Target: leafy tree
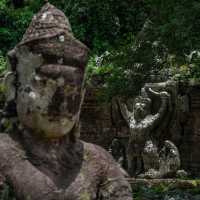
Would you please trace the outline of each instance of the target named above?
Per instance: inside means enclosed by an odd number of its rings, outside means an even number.
[[[169,58],[174,57],[174,65],[178,67],[187,64],[185,56],[196,50],[198,51],[200,47],[200,42],[198,32],[200,28],[200,13],[199,15],[200,3],[198,0],[175,0],[171,1],[161,0],[127,0],[123,1],[117,0],[104,0],[100,1],[92,0],[50,0],[48,1],[61,9],[69,17],[75,36],[89,46],[93,55],[99,56],[106,51],[110,51],[109,65],[104,66],[106,69],[97,70],[95,65],[93,71],[101,73],[108,70],[110,74],[109,78],[106,78],[107,85],[111,85],[110,90],[112,94],[130,93],[132,88],[140,87],[142,84],[142,80],[146,80],[153,69],[157,71],[162,67],[166,67],[171,65]],[[44,3],[44,0],[0,0],[0,49],[3,55],[18,42],[19,42],[32,17],[41,7]],[[151,21],[152,27],[149,31],[141,33],[141,29],[147,20]],[[140,75],[144,74],[144,77],[138,75],[135,77],[138,62],[142,65]],[[137,42],[129,38],[136,38]],[[140,48],[137,47],[140,42]],[[135,82],[132,80],[141,80]],[[123,83],[123,87],[119,85]]]
[[[136,33],[136,40],[126,42],[120,46],[119,50],[115,50],[111,52],[112,58],[110,61],[113,67],[109,75],[106,80],[106,85],[108,96],[119,95],[130,96],[138,93],[143,84],[148,81],[152,81],[150,74],[159,74],[165,70],[166,74],[166,75],[170,75],[171,71],[175,72],[175,77],[179,77],[179,80],[187,80],[191,79],[200,80],[200,63],[198,59],[188,62],[185,55],[189,55],[193,52],[199,51],[200,43],[198,33],[200,22],[199,7],[200,9],[200,2],[195,0],[190,1],[184,0],[167,1],[163,0],[144,0],[143,2],[145,15],[143,15],[143,22],[152,22],[148,29],[145,29],[145,23],[142,31]],[[171,67],[173,69],[165,69]],[[173,58],[173,63],[171,59],[171,58]]]

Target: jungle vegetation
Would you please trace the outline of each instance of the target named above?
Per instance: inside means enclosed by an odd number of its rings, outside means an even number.
[[[180,81],[199,81],[200,77],[200,38],[199,34],[200,26],[200,1],[196,0],[175,0],[171,1],[161,0],[98,0],[50,0],[48,1],[62,10],[70,20],[75,36],[87,45],[91,50],[91,57],[88,66],[88,79],[96,75],[102,78],[102,86],[108,99],[115,95],[121,95],[128,96],[136,94],[140,87],[153,75],[162,73],[165,75]],[[18,43],[31,20],[34,13],[38,11],[44,3],[44,0],[0,0],[0,72],[3,73],[6,67],[6,52]]]

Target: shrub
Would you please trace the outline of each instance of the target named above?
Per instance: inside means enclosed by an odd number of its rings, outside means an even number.
[[[192,51],[189,55],[185,55],[185,61],[182,65],[178,66],[177,67],[177,63],[174,67],[173,65],[172,68],[174,75],[174,79],[180,81],[200,81],[200,52],[198,51]]]
[[[0,75],[4,70],[5,72],[6,66],[7,64],[6,59],[3,55],[1,51],[0,52]]]

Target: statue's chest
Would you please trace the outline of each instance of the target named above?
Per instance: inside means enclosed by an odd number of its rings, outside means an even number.
[[[98,193],[97,186],[97,182],[95,181],[95,177],[91,177],[90,174],[87,174],[80,172],[77,176],[66,189],[65,191],[66,199],[69,200],[96,200],[98,195],[96,194]]]
[[[57,186],[58,189],[64,192],[63,196],[67,197],[63,199],[70,200],[97,200],[98,198],[98,189],[99,183],[98,176],[95,170],[94,171],[91,165],[90,167],[90,164],[87,165],[83,162],[81,166],[72,166],[74,167],[70,169],[64,168],[63,170],[62,166],[59,170],[59,167],[55,172],[55,169],[51,168],[45,169],[40,167],[40,170],[50,177]]]
[[[37,155],[41,155],[35,159],[32,156],[31,163],[52,180],[57,187],[57,189],[63,193],[64,199],[69,200],[99,200],[98,196],[99,186],[102,180],[102,174],[103,168],[99,163],[98,158],[94,157],[93,151],[87,150],[87,148],[80,145],[73,149],[61,148],[61,147],[57,149],[52,147],[47,150],[45,154],[44,151],[37,151]]]

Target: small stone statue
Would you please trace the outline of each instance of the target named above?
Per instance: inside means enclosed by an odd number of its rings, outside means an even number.
[[[162,149],[161,150],[159,154],[159,163],[160,167],[159,168],[159,172],[162,178],[163,177],[175,177],[177,171],[179,170],[180,166],[180,157],[178,149],[171,141],[167,140],[166,140]]]
[[[88,59],[88,48],[74,37],[68,20],[62,12],[47,2],[38,14],[34,16],[32,21],[22,40],[13,50],[8,53],[8,57],[10,64],[9,73],[6,77],[7,93],[7,101],[5,111],[10,119],[14,119],[9,134],[0,134],[0,171],[7,181],[12,185],[17,196],[21,200],[25,199],[38,200],[100,200],[132,200],[132,195],[130,186],[126,180],[120,168],[109,154],[99,146],[83,142],[79,138],[79,116],[84,94],[83,84],[85,67]]]
[[[156,152],[157,147],[154,141],[154,136],[152,132],[153,129],[156,128],[163,118],[169,107],[170,101],[170,94],[164,91],[160,92],[155,91],[150,88],[142,88],[142,95],[137,97],[135,100],[133,108],[133,113],[128,110],[126,105],[120,102],[119,103],[123,117],[126,120],[130,130],[130,135],[127,155],[128,159],[128,171],[131,176],[137,175],[152,167],[153,164],[155,168],[158,168],[158,156]],[[152,102],[150,96],[155,96],[160,98],[161,104],[159,109],[156,114],[151,114],[151,104]],[[151,157],[155,160],[150,161]]]
[[[176,177],[177,173],[184,170],[182,170],[178,171],[180,167],[180,157],[178,149],[171,141],[167,140],[164,143],[164,145],[159,153],[158,159],[159,163],[158,162],[159,166],[158,168],[154,168],[154,166],[153,166],[147,170],[146,170],[144,174],[140,174],[139,178],[149,178],[153,179],[158,178],[171,178]]]

